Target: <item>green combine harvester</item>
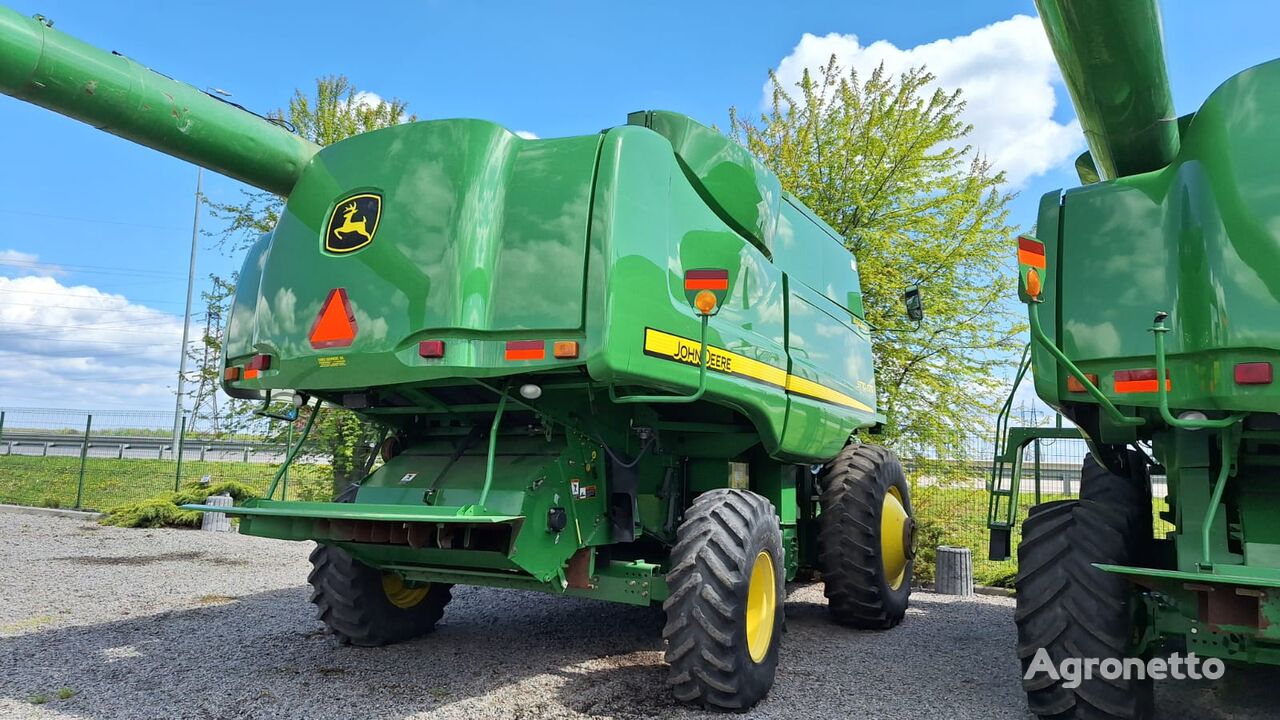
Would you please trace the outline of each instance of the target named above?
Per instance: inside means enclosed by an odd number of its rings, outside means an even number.
[[[1256,66],[1225,81],[1194,114],[1176,118],[1164,64],[1159,12],[1154,1],[1036,0],[1090,148],[1076,163],[1083,186],[1042,196],[1035,236],[1019,237],[1020,297],[1028,306],[1032,344],[1031,366],[1037,394],[1077,424],[1092,449],[1084,464],[1079,499],[1046,503],[1033,509],[1022,526],[1017,587],[1018,651],[1026,670],[1043,648],[1052,660],[1149,658],[1174,651],[1235,662],[1280,664],[1280,387],[1274,380],[1280,349],[1280,197],[1274,191],[1280,158],[1275,122],[1280,116],[1280,60]],[[1107,679],[1099,673],[1076,687],[1043,674],[1024,681],[1031,711],[1043,718],[1147,718],[1153,715],[1152,679]],[[1018,490],[996,487],[1010,506],[1009,515],[993,512],[992,556],[1007,559]],[[1152,474],[1166,477],[1168,507],[1161,512],[1161,538],[1153,530]]]
[[[290,502],[267,497],[233,508],[243,534],[317,542],[310,579],[321,619],[342,642],[373,646],[422,636],[441,619],[454,584],[524,589],[664,608],[669,684],[682,701],[723,709],[747,709],[773,684],[783,626],[784,583],[803,571],[820,571],[835,620],[854,627],[885,629],[903,620],[911,587],[914,528],[907,482],[894,454],[851,438],[879,424],[869,326],[865,321],[856,262],[833,230],[780,187],[779,180],[741,147],[685,116],[657,111],[633,113],[624,125],[577,137],[526,140],[493,123],[462,119],[407,123],[320,148],[277,124],[52,29],[52,22],[0,8],[0,91],[288,198],[277,226],[254,245],[244,263],[226,334],[224,388],[233,397],[268,401],[288,390],[310,426],[321,403],[350,409],[386,428],[380,467],[333,502]],[[907,293],[909,317],[920,318],[919,295]]]

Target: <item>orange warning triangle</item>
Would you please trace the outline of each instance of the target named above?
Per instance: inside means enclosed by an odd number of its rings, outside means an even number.
[[[358,329],[345,288],[334,288],[328,295],[311,330],[309,338],[312,346],[317,349],[351,346]]]

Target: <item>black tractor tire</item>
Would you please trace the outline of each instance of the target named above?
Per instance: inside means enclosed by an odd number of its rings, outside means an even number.
[[[717,710],[746,711],[763,698],[774,684],[783,623],[785,561],[778,515],[768,500],[756,493],[735,489],[720,489],[703,493],[694,500],[679,527],[666,578],[670,595],[663,604],[667,619],[663,631],[669,668],[668,682],[677,700]],[[753,570],[765,552],[772,565],[772,624],[761,618],[759,629],[769,632],[763,646],[756,635],[758,657],[753,657],[748,638],[748,608]],[[769,591],[768,585],[757,590]]]
[[[1043,648],[1055,670],[1067,658],[1125,659],[1133,637],[1137,592],[1125,578],[1093,568],[1092,563],[1131,564],[1143,548],[1139,522],[1130,507],[1087,499],[1052,503],[1029,516],[1023,525],[1016,590],[1017,651],[1022,664],[1024,679]],[[1096,672],[1073,689],[1063,686],[1070,683],[1044,672],[1023,681],[1030,711],[1044,720],[1147,720],[1153,716],[1154,699],[1151,679],[1106,679]]]
[[[443,615],[444,608],[451,599],[451,586],[433,583],[419,589],[405,587],[397,576],[392,577],[357,560],[344,549],[320,543],[309,556],[313,567],[307,579],[313,587],[311,602],[317,606],[319,618],[341,643],[369,647],[385,645],[414,638],[430,632]],[[335,502],[353,502],[358,486],[352,485],[340,494]]]
[[[911,589],[914,530],[909,487],[897,456],[886,448],[867,444],[849,444],[835,458],[823,466],[819,477],[821,512],[818,518],[819,563],[831,614],[837,623],[863,629],[889,629],[899,624],[906,614]],[[886,494],[895,491],[908,516],[904,545],[908,549],[904,575],[895,586],[887,575],[882,554],[881,520]]]
[[[1134,526],[1132,530],[1137,547],[1137,553],[1133,559],[1133,563],[1142,564],[1149,560],[1154,542],[1154,517],[1150,470],[1145,458],[1141,453],[1130,450],[1124,464],[1128,472],[1124,475],[1116,475],[1101,464],[1091,455],[1086,456],[1082,465],[1080,487],[1080,499],[1093,501],[1123,511]]]

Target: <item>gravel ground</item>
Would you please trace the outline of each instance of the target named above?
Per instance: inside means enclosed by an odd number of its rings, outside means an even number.
[[[309,605],[307,545],[192,531],[115,529],[66,518],[0,514],[0,690],[0,716],[7,718],[409,718],[727,717],[690,711],[672,703],[664,687],[659,611],[521,592],[458,587],[438,632],[414,642],[378,649],[340,647],[324,634]],[[914,594],[909,618],[896,630],[884,633],[853,632],[828,623],[820,585],[791,587],[786,606],[788,626],[776,686],[749,718],[1026,718],[1013,653],[1012,600],[988,597],[959,600],[922,592]],[[1280,717],[1272,696],[1280,676],[1274,669],[1231,669],[1222,683],[1165,683],[1158,689],[1163,716],[1246,720]],[[59,699],[61,687],[75,694]]]

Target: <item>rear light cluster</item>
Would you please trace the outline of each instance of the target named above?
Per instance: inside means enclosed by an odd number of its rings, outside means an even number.
[[[1154,393],[1159,391],[1156,369],[1147,369],[1119,370],[1114,372],[1114,380],[1115,392],[1120,394],[1127,393]],[[1172,386],[1166,371],[1165,386],[1166,391],[1171,390]]]
[[[546,356],[546,340],[522,340],[520,341],[509,341],[505,344],[504,358],[508,361],[544,360]],[[439,359],[445,357],[445,342],[441,340],[428,340],[419,342],[418,351],[420,357],[428,359]],[[552,356],[558,359],[576,359],[579,355],[579,343],[575,341],[555,341],[552,345]]]
[[[271,367],[271,355],[259,354],[252,357],[243,369],[237,366],[229,366],[224,371],[224,380],[229,382],[243,379],[248,380],[255,379]]]

